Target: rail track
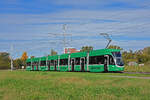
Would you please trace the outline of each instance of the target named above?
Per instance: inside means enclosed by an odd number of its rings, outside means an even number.
[[[123,71],[117,72],[112,72],[114,71],[110,72],[107,73],[121,73],[134,74],[150,74],[150,72],[121,72]]]
[[[108,76],[113,77],[126,78],[131,78],[144,79],[150,79],[150,77],[146,76],[130,76],[132,74],[138,74],[142,75],[140,74],[146,75],[150,75],[150,72],[111,72],[114,73],[124,73],[131,74],[129,75],[110,75]]]
[[[150,72],[122,72],[122,73],[135,74],[150,74]]]

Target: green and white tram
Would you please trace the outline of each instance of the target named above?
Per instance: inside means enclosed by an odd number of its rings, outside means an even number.
[[[78,71],[87,72],[85,71],[92,72],[101,72],[106,71],[104,72],[113,71],[124,71],[124,65],[123,63],[121,54],[119,49],[101,49],[99,50],[93,50],[89,52],[80,52],[68,54],[65,54],[53,56],[43,57],[29,59],[28,58],[26,62],[27,64],[26,70],[29,71]]]

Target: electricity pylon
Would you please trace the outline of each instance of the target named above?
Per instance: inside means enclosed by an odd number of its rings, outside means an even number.
[[[66,24],[63,24],[63,33],[47,33],[51,36],[55,36],[56,38],[59,37],[63,36],[62,40],[63,41],[59,43],[63,43],[63,48],[65,49],[67,46],[67,44],[70,44],[68,43],[72,41],[72,34],[71,34],[66,33]],[[71,36],[71,41],[68,41],[67,38],[69,35]],[[55,41],[56,41],[56,40],[55,39]]]

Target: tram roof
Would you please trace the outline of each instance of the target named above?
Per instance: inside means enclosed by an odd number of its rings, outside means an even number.
[[[100,49],[98,50],[93,50],[89,52],[89,56],[93,56],[104,55],[111,54],[113,52],[119,52],[121,50],[117,49]]]
[[[31,61],[35,62],[40,60],[43,61],[47,59],[48,60],[55,60],[59,58],[60,59],[65,59],[66,57],[66,60],[69,56],[69,54],[71,58],[84,57],[88,56],[87,55],[87,52],[76,52],[78,53],[64,54],[52,56],[45,57],[47,56],[42,57],[30,58],[25,61],[27,62],[31,62]],[[89,56],[95,56],[102,55],[111,54],[111,52],[120,52],[120,49],[99,49],[97,50],[93,50],[89,52]]]
[[[48,56],[48,60],[54,60],[58,59],[58,55],[53,55],[55,56]]]

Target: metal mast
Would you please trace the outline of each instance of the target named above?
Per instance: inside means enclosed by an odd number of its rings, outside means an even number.
[[[58,38],[59,40],[62,39],[62,42],[58,41],[57,42],[59,42],[62,43],[64,52],[65,51],[65,49],[69,43],[70,42],[72,41],[72,34],[68,34],[68,33],[66,33],[66,29],[67,27],[66,27],[66,24],[63,24],[62,28],[63,32],[62,33],[48,33],[50,36],[56,36],[55,38]],[[71,36],[71,41],[68,41],[68,36],[70,35]],[[55,42],[56,42],[56,41]]]
[[[66,44],[66,24],[64,24],[63,27],[63,39],[64,37],[63,42],[64,46],[64,50],[65,52]]]
[[[13,52],[13,45],[11,45],[10,52],[11,65],[11,72],[13,69],[13,56],[12,58]]]

